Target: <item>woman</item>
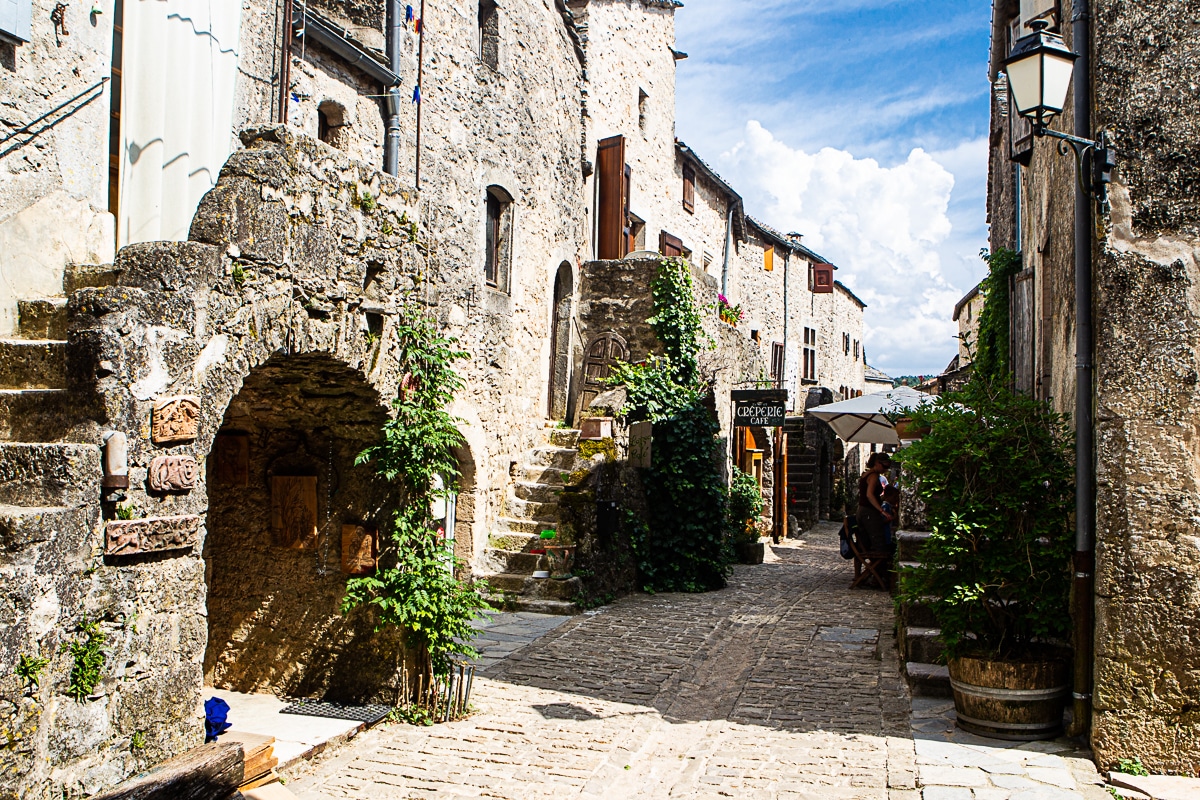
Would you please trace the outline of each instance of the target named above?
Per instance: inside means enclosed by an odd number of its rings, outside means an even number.
[[[858,512],[857,516],[860,542],[860,547],[867,551],[876,553],[887,552],[891,549],[887,538],[887,529],[893,518],[884,510],[882,496],[883,486],[881,478],[891,467],[890,457],[885,453],[874,453],[868,458],[866,470],[860,478],[858,485]]]

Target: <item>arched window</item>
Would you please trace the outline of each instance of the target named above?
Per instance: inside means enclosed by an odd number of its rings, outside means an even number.
[[[499,68],[499,45],[500,41],[499,18],[499,11],[496,0],[479,0],[478,16],[479,36],[479,54],[481,61],[489,67],[495,70]]]
[[[488,186],[485,197],[485,232],[484,275],[487,285],[500,291],[509,292],[509,277],[512,245],[512,196],[500,186]]]

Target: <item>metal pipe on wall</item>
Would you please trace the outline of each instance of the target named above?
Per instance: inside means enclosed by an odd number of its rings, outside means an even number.
[[[283,19],[283,26],[281,38],[281,58],[279,68],[279,75],[280,79],[278,101],[278,121],[282,124],[286,124],[288,120],[288,104],[290,81],[290,71],[291,47],[293,34],[292,17],[292,0],[284,0]]]
[[[415,167],[414,186],[419,192],[421,185],[421,133],[422,111],[424,100],[424,96],[418,95],[416,114]],[[417,72],[417,83],[415,91],[423,92],[422,82],[423,78],[423,57],[424,43],[427,33],[425,0],[422,0],[421,5],[419,23],[418,57]]]
[[[1089,733],[1091,727],[1094,636],[1095,484],[1093,328],[1092,310],[1093,266],[1093,207],[1091,194],[1076,180],[1074,226],[1076,341],[1076,543],[1073,567],[1074,668],[1073,709],[1071,735],[1077,736]],[[1072,16],[1072,45],[1078,57],[1074,66],[1074,136],[1091,139],[1092,94],[1090,9],[1088,0],[1074,0]]]
[[[384,100],[384,107],[386,111],[386,127],[384,153],[384,171],[393,176],[397,175],[399,166],[400,124],[400,101],[398,87],[384,87],[388,95]],[[388,0],[386,16],[386,49],[390,68],[393,73],[400,74],[401,66],[401,34],[404,16],[401,0]]]

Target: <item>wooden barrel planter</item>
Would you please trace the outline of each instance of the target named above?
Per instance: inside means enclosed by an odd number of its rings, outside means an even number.
[[[1069,689],[1069,661],[1060,657],[1018,662],[994,661],[969,657],[961,657],[950,661],[949,668],[958,726],[967,731],[990,738],[1020,741],[1032,741],[1056,738],[1061,732],[1064,708]]]

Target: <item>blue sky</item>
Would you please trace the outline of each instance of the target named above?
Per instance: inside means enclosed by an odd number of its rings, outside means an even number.
[[[868,302],[866,344],[871,362],[892,374],[936,374],[957,351],[951,315],[954,302],[984,275],[977,251],[986,244],[985,204],[989,97],[987,70],[991,0],[687,0],[676,13],[677,47],[690,55],[677,72],[677,135],[709,160],[744,196],[748,212],[781,229],[804,232],[806,243],[840,266],[838,277]]]

